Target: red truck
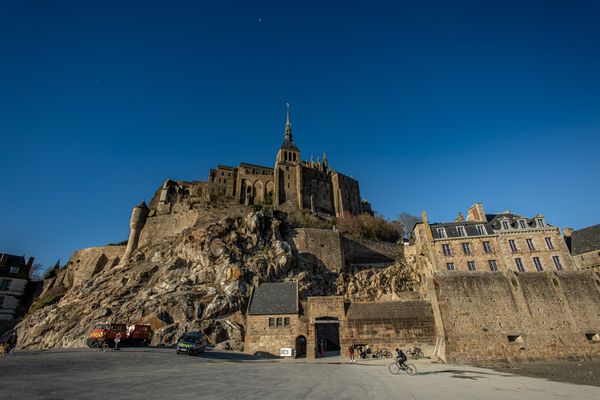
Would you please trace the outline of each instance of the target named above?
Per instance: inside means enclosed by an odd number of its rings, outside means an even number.
[[[153,333],[151,329],[150,325],[132,324],[102,322],[95,324],[87,340],[87,345],[91,348],[96,349],[103,348],[114,347],[116,339],[119,339],[119,346],[148,346],[151,342]]]

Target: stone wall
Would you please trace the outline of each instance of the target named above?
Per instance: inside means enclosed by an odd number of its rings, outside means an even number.
[[[106,268],[110,268],[116,266],[119,262],[125,251],[125,246],[105,246],[103,247],[96,247],[88,248],[76,251],[68,262],[67,267],[72,273],[72,286],[77,286],[83,283],[97,273]]]
[[[301,323],[299,316],[296,314],[287,314],[283,315],[246,315],[246,331],[244,351],[249,354],[254,354],[258,352],[268,353],[274,355],[279,355],[280,348],[296,348],[296,338],[301,335],[307,336],[305,324]],[[269,318],[290,318],[290,327],[269,327]]]
[[[341,271],[345,263],[344,256],[341,245],[341,238],[338,232],[330,230],[306,228],[297,228],[292,238],[293,245],[300,257],[314,257],[331,271],[336,272]]]
[[[349,237],[343,236],[342,242],[345,260],[347,264],[375,264],[379,263],[388,264],[393,263],[394,261],[403,259],[403,245],[401,244],[367,240],[359,238]]]
[[[590,252],[574,255],[572,257],[578,269],[583,270],[588,269],[596,271],[600,271],[600,250],[595,250]]]
[[[434,310],[438,307],[441,325],[438,329],[445,337],[445,354],[441,355],[449,362],[472,363],[494,361],[524,361],[600,357],[600,342],[595,334],[600,333],[600,276],[591,272],[535,272],[515,273],[509,271],[502,273],[450,271],[434,273],[431,297]]]
[[[397,347],[406,349],[417,344],[422,347],[426,345],[435,345],[436,335],[434,318],[430,303],[423,300],[410,300],[408,301],[353,303],[350,305],[343,331],[340,333],[343,352],[347,349],[349,345],[369,345],[371,349],[386,348],[391,351]]]

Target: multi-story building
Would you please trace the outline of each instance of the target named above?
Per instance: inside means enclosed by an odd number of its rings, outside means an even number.
[[[31,256],[26,264],[24,257],[0,253],[0,320],[3,326],[9,324],[17,318],[20,310],[21,303],[26,293],[29,277],[30,270],[32,266],[34,258]]]
[[[573,259],[578,268],[582,270],[588,269],[595,270],[600,270],[600,224],[599,224],[578,230],[574,230],[570,228],[564,228],[565,240],[570,251]]]
[[[560,229],[547,223],[543,215],[537,215],[531,218],[509,212],[497,214],[485,214],[483,204],[477,203],[470,208],[466,220],[461,215],[453,222],[429,224],[424,213],[423,222],[416,225],[413,231],[416,242],[423,248],[429,267],[432,271],[485,271],[496,272],[509,269],[517,272],[555,270],[559,271],[576,269],[565,243],[562,239]]]
[[[315,162],[313,158],[309,161],[302,160],[300,150],[294,142],[288,106],[283,142],[276,155],[274,167],[264,166],[244,162],[235,167],[222,165],[210,170],[207,182],[187,182],[166,180],[150,205],[159,215],[170,213],[174,204],[187,197],[202,197],[212,201],[223,200],[231,200],[239,204],[252,205],[266,204],[285,211],[305,210],[318,214],[341,216],[345,214],[359,214],[363,212],[371,212],[370,203],[361,200],[359,185],[358,181],[334,170],[329,164],[326,154]]]

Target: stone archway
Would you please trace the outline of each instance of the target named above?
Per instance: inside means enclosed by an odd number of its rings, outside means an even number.
[[[314,324],[316,352],[319,356],[339,356],[341,353],[340,330],[340,323],[338,318],[325,316],[325,317],[316,318]]]
[[[264,200],[264,190],[263,183],[260,181],[256,181],[253,186],[253,203],[256,204],[262,204]]]
[[[306,357],[307,343],[306,337],[302,335],[296,337],[295,344],[296,354],[296,358],[302,358]]]
[[[274,198],[274,185],[273,181],[268,181],[265,186],[265,203],[271,205],[269,204],[273,204]]]

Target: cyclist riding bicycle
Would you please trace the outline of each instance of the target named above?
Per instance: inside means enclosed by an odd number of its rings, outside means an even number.
[[[397,354],[396,357],[397,363],[401,365],[402,367],[406,367],[404,363],[406,362],[407,358],[407,357],[403,351],[401,349],[397,348],[395,350]]]

